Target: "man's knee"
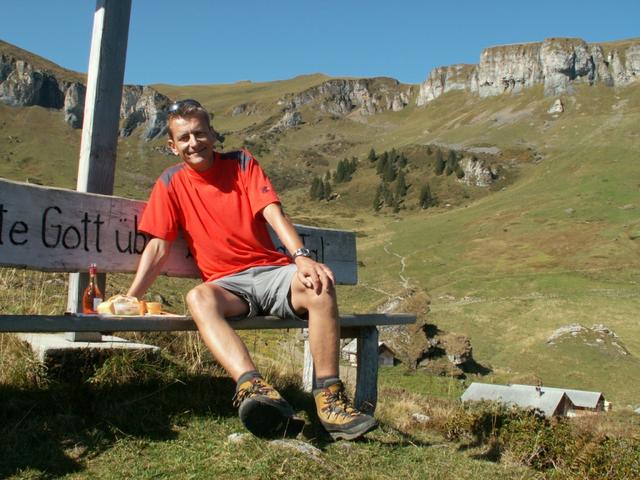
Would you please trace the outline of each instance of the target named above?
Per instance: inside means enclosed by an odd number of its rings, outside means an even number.
[[[202,284],[195,287],[188,292],[186,296],[186,302],[189,309],[194,309],[206,303],[216,305],[217,305],[222,301],[222,296],[218,293],[216,289],[213,289],[205,284]]]
[[[186,295],[186,303],[190,310],[197,307],[203,303],[206,299],[207,295],[205,291],[203,291],[203,285],[199,285],[191,289]]]
[[[306,310],[321,309],[335,309],[337,305],[337,301],[334,289],[329,292],[323,291],[318,295],[313,289],[303,288],[298,292],[299,296],[299,302]]]

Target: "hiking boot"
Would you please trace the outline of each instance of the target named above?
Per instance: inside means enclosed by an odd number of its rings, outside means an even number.
[[[345,392],[344,386],[341,380],[314,391],[314,395],[318,416],[322,425],[334,440],[344,439],[345,440],[353,440],[376,428],[378,424],[374,418],[361,412],[352,406]]]
[[[283,399],[277,391],[260,377],[253,377],[239,385],[233,399],[233,407],[239,407],[239,417],[246,428],[254,435],[260,437],[295,437],[302,429],[305,421],[295,416],[294,411],[287,401]]]

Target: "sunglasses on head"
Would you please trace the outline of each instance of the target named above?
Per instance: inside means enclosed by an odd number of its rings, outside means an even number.
[[[179,111],[185,107],[192,107],[203,108],[201,104],[197,101],[193,99],[187,99],[181,100],[175,102],[169,106],[168,111],[168,115],[174,114]]]

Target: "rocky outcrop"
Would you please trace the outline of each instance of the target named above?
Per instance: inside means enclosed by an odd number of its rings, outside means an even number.
[[[73,82],[68,85],[64,92],[64,107],[65,122],[73,128],[77,129],[82,127],[86,89],[85,85],[77,82]]]
[[[257,106],[254,104],[241,103],[243,104],[237,105],[233,108],[231,112],[231,116],[247,115],[251,115],[257,111]]]
[[[464,157],[459,161],[459,165],[464,173],[464,175],[459,180],[463,183],[480,187],[489,187],[497,177],[497,173],[492,170],[483,159],[479,159],[475,156],[470,157]]]
[[[64,96],[55,76],[47,72],[35,70],[27,62],[4,55],[0,55],[0,101],[11,106],[31,106],[35,105],[58,109],[62,108],[64,103]]]
[[[135,86],[125,85],[123,89],[120,116],[122,120],[122,126],[120,130],[120,136],[130,136],[135,128],[142,126],[141,137],[146,140],[150,140],[166,133],[167,129],[167,108],[171,102],[169,98],[161,94],[152,88],[147,86]]]
[[[462,90],[471,91],[477,87],[471,83],[477,80],[475,74],[476,66],[467,64],[458,64],[453,66],[438,67],[432,70],[424,83],[420,87],[417,99],[417,105],[421,106],[435,99],[444,93],[454,90]]]
[[[296,110],[305,105],[313,103],[318,105],[320,110],[338,117],[346,116],[356,110],[362,115],[371,115],[388,110],[397,111],[402,110],[409,102],[412,87],[403,85],[396,80],[388,78],[374,78],[370,79],[332,79],[297,94],[288,95],[277,103],[284,106],[286,110]]]
[[[493,96],[508,92],[515,93],[536,85],[543,85],[545,96],[572,93],[575,83],[593,84],[598,82],[608,86],[625,86],[640,79],[640,41],[619,42],[608,44],[589,44],[581,39],[561,38],[551,38],[541,42],[490,47],[482,51],[479,65],[456,65],[449,67],[439,67],[433,70],[421,86],[417,101],[418,106],[424,105],[446,92],[461,89],[483,97]]]
[[[280,120],[268,130],[270,132],[279,133],[294,127],[302,123],[302,118],[301,114],[297,111],[286,111]]]
[[[459,377],[464,377],[466,373],[472,373],[487,374],[490,370],[474,361],[472,345],[468,337],[445,332],[434,325],[420,320],[414,325],[393,330],[387,329],[383,330],[382,337],[384,341],[395,353],[401,362],[410,367],[420,369],[432,374]]]
[[[64,111],[64,121],[73,128],[82,128],[86,87],[83,83],[59,78],[47,69],[34,68],[29,62],[3,52],[0,56],[0,102],[13,106],[23,107],[28,106],[38,106]],[[149,87],[135,86],[124,86],[120,115],[123,123],[120,133],[124,136],[130,135],[135,128],[142,126],[142,138],[149,140],[166,132],[166,116],[165,109],[170,102],[169,98]]]

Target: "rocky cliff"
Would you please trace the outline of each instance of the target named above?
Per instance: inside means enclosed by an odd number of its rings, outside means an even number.
[[[411,86],[402,85],[396,80],[389,78],[372,78],[368,79],[332,79],[297,94],[287,95],[277,103],[284,106],[285,110],[294,111],[305,105],[315,103],[321,111],[340,117],[345,116],[357,110],[362,115],[371,115],[388,110],[397,111],[401,110],[408,104],[411,91]]]
[[[70,72],[8,44],[0,41],[0,102],[13,106],[39,106],[63,111],[65,121],[73,128],[82,128],[86,87],[80,75]],[[170,103],[170,99],[149,87],[135,86],[124,86],[120,114],[122,122],[121,135],[128,136],[139,126],[142,138],[149,140],[166,133],[166,106]]]
[[[581,39],[559,38],[551,38],[541,42],[500,46],[488,48],[482,51],[479,64],[475,65],[458,65],[435,68],[420,87],[416,105],[422,106],[446,92],[454,90],[464,90],[483,97],[497,95],[507,92],[516,93],[526,88],[542,84],[546,95],[555,95],[572,92],[575,83],[601,83],[608,86],[622,87],[640,79],[640,40],[598,44],[589,44]]]

